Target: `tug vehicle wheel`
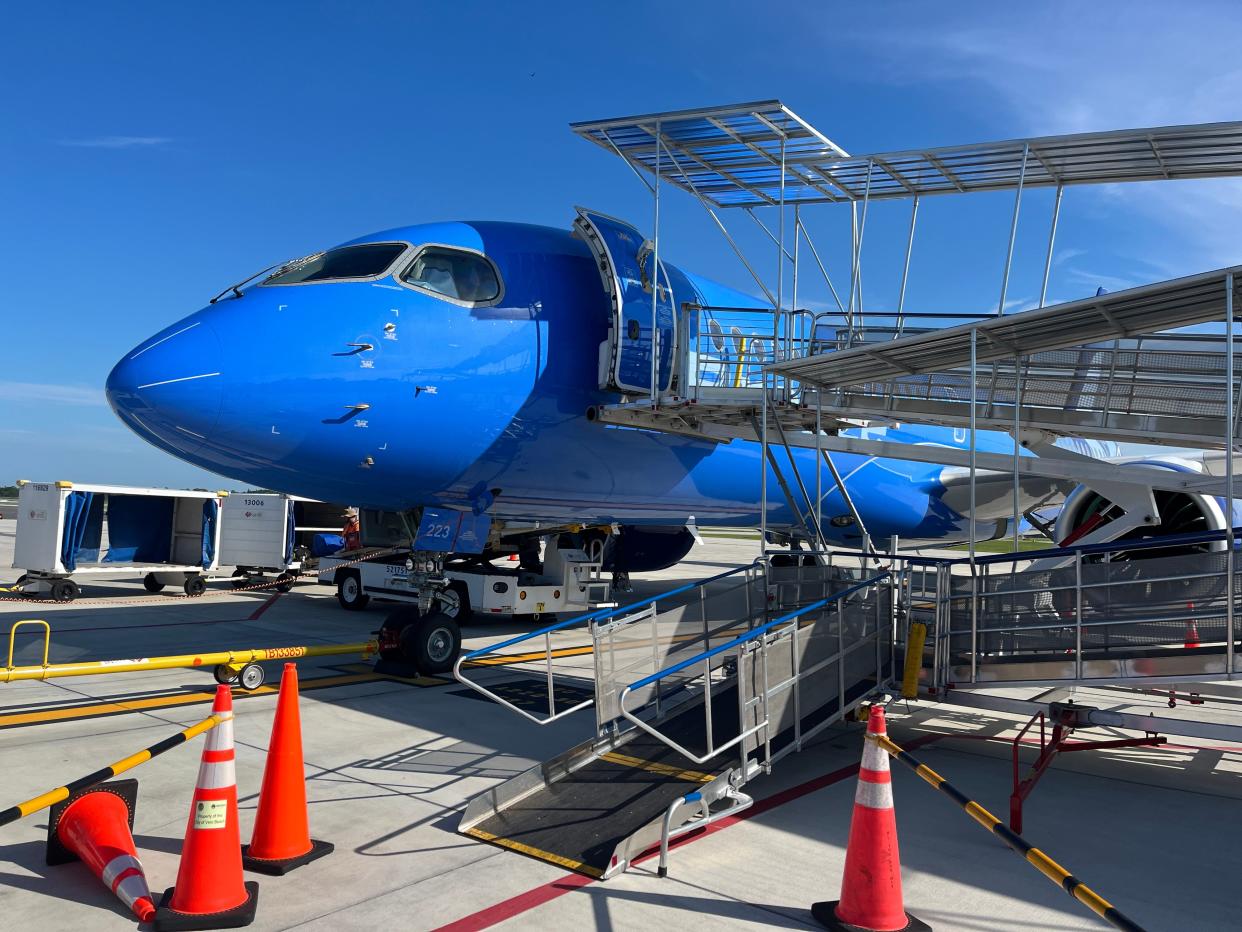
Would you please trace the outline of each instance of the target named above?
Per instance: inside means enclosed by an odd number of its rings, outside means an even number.
[[[360,574],[356,571],[346,571],[337,576],[337,599],[342,608],[352,611],[360,611],[366,608],[370,600],[370,596],[365,593],[362,588]]]

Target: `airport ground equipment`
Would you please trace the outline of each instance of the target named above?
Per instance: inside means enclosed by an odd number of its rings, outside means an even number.
[[[267,661],[359,654],[365,659],[377,651],[379,645],[375,641],[338,645],[313,645],[206,652],[162,657],[73,662],[61,664],[49,664],[51,628],[44,620],[22,620],[14,624],[10,630],[7,666],[0,670],[0,683],[166,669],[210,669],[217,682],[223,684],[237,684],[250,691],[260,688],[266,677],[261,663]],[[40,625],[43,630],[43,655],[41,665],[14,666],[13,659],[16,634],[22,625]]]
[[[187,595],[200,595],[206,590],[206,577],[219,566],[221,504],[229,493],[54,482],[23,481],[19,482],[19,509],[13,566],[24,571],[19,588],[24,594],[49,596],[56,601],[72,601],[81,591],[75,577],[133,575],[141,577],[148,592],[158,592],[168,585],[181,586]]]
[[[318,534],[339,534],[344,521],[343,506],[281,493],[260,493],[245,492],[234,494],[222,503],[219,565],[234,567],[234,585],[240,587],[269,576],[277,576],[276,591],[287,592],[292,588],[298,576],[314,569],[318,559],[313,547],[313,537]]]
[[[855,580],[813,562],[782,567],[759,562],[619,608],[602,609],[463,655],[454,673],[461,682],[533,722],[544,725],[593,708],[594,737],[470,801],[458,828],[462,833],[601,879],[621,873],[641,852],[750,806],[744,784],[843,716],[893,675],[893,578],[883,571]],[[527,657],[527,665],[496,667],[487,662],[506,657]],[[554,646],[566,642],[590,647],[589,656]],[[513,655],[511,650],[542,644],[544,651]]]
[[[602,562],[588,555],[572,537],[549,536],[539,570],[496,565],[484,557],[490,519],[449,510],[424,508],[416,532],[404,515],[362,509],[362,544],[387,547],[378,557],[360,562],[349,552],[320,560],[319,584],[335,586],[339,605],[348,610],[364,610],[372,598],[402,605],[388,615],[378,633],[380,659],[412,663],[425,675],[451,671],[460,654],[460,624],[472,616],[550,618],[562,613],[582,613],[607,601],[611,584],[601,576]]]

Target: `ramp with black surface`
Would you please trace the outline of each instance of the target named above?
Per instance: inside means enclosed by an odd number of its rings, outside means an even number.
[[[462,833],[599,879],[624,867],[631,858],[659,838],[661,820],[672,801],[727,776],[730,768],[739,762],[738,752],[724,752],[706,766],[698,764],[642,731],[635,731],[612,748],[576,749],[537,769],[542,779],[531,783],[530,790],[505,803],[493,802],[494,811],[476,823],[469,808],[463,819]],[[678,743],[697,752],[704,746],[705,716],[701,697],[688,702],[660,724],[660,731]],[[726,743],[738,734],[737,688],[734,684],[713,692],[713,736],[716,747]]]

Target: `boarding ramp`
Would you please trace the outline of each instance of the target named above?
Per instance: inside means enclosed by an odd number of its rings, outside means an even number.
[[[458,680],[536,723],[545,724],[591,708],[594,714],[594,736],[471,801],[458,827],[462,833],[598,878],[622,872],[642,851],[750,805],[742,786],[846,713],[893,676],[894,589],[890,575],[880,570],[862,579],[816,560],[795,557],[743,567],[619,609],[600,610],[463,656],[455,672]],[[514,684],[483,673],[503,656],[530,657],[531,642],[543,643],[543,661],[526,665],[526,684],[537,674],[539,701],[523,706],[512,700]],[[579,649],[590,644],[592,669],[556,660],[566,638]]]

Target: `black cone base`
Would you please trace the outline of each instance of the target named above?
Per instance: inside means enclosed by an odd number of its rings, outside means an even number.
[[[257,908],[259,886],[258,882],[248,881],[244,884],[248,898],[236,908],[216,913],[193,914],[174,911],[169,906],[173,893],[173,888],[168,888],[161,899],[153,923],[154,932],[191,932],[201,930],[240,928],[250,925],[254,920]]]
[[[63,815],[73,803],[87,795],[98,792],[109,792],[120,797],[126,805],[129,830],[132,834],[138,786],[138,780],[130,778],[96,785],[73,793],[52,807],[49,814],[46,856],[46,864],[57,865],[79,860],[78,855],[61,843],[58,836],[58,827]]]
[[[242,845],[243,866],[246,870],[271,875],[283,875],[297,868],[329,854],[334,850],[334,845],[329,842],[311,839],[311,847],[306,853],[292,858],[276,860],[256,858],[249,855],[249,845]]]
[[[834,932],[876,932],[878,931],[845,923],[837,918],[835,911],[839,901],[826,901],[814,903],[811,908],[812,915],[823,927]],[[884,930],[884,932],[931,932],[931,927],[920,920],[906,913],[907,924],[901,930]]]

